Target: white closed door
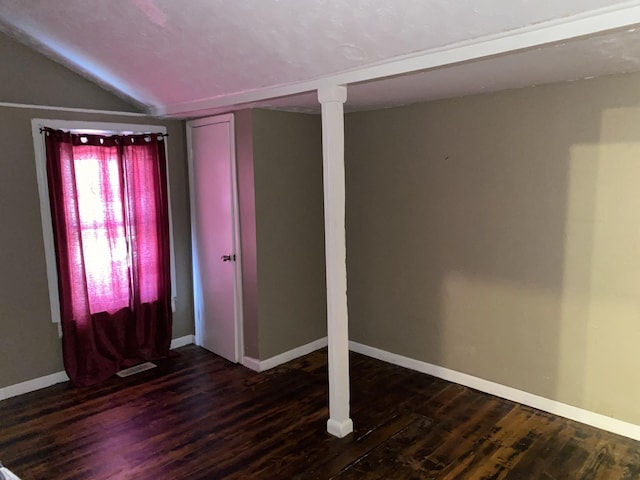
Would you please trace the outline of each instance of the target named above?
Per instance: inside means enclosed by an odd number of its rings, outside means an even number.
[[[237,209],[237,194],[235,168],[234,130],[232,114],[189,121],[187,127],[189,146],[189,164],[191,207],[194,303],[197,344],[233,362],[240,362],[241,304]]]

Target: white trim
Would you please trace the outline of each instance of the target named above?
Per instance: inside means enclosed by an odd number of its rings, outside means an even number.
[[[532,407],[553,414],[636,440],[640,440],[640,426],[566,404],[507,386],[442,367],[358,343],[350,340],[350,347],[351,351],[406,368],[430,375],[493,395]]]
[[[243,327],[244,323],[243,295],[242,258],[240,222],[239,193],[236,148],[235,116],[230,114],[230,123],[229,140],[232,160],[231,171],[232,216],[233,222],[233,243],[235,259],[234,263],[234,306],[237,362],[242,363],[244,356],[244,331]]]
[[[165,156],[166,184],[168,204],[169,243],[170,251],[170,300],[172,313],[175,313],[178,294],[177,283],[177,278],[175,262],[175,249],[173,223],[171,200],[172,199],[170,186],[169,157],[169,139],[168,136],[164,138]],[[166,133],[166,130],[161,133]]]
[[[89,130],[104,131],[118,133],[167,133],[167,127],[162,125],[152,124],[94,121],[76,120],[45,119],[40,118],[34,118],[32,121],[32,127],[37,123],[38,128],[46,126],[54,129],[69,130]]]
[[[332,434],[341,437],[353,431],[353,423],[350,418],[349,338],[348,329],[345,206],[344,119],[344,103],[347,97],[347,89],[343,86],[332,86],[317,90],[318,100],[321,104],[322,128],[323,186],[327,315],[328,357],[329,410],[330,418],[327,429]]]
[[[51,317],[51,322],[59,324],[58,332],[60,337],[62,336],[60,307],[58,292],[58,282],[54,240],[46,168],[46,156],[45,147],[40,128],[43,125],[36,119],[32,119],[32,133],[35,157],[35,163],[39,196],[42,230],[48,286],[49,298]]]
[[[194,344],[195,340],[195,339],[194,335],[187,335],[185,336],[172,339],[170,346],[170,349],[174,349],[182,347],[188,345]]]
[[[151,107],[153,114],[160,116],[183,116],[209,110],[313,91],[328,85],[345,85],[426,70],[539,47],[577,38],[633,27],[640,24],[640,1],[630,1],[622,4],[601,8],[508,31],[396,58],[379,64],[367,66],[313,80],[282,85],[174,104]]]
[[[45,144],[40,129],[45,126],[56,129],[69,130],[93,130],[117,132],[153,132],[166,134],[167,128],[161,125],[129,124],[118,122],[97,122],[35,118],[31,120],[40,208],[48,285],[51,316],[52,322],[59,325],[59,336],[63,335],[60,328],[60,310],[58,290],[58,282],[54,240],[46,169],[46,157]],[[173,229],[170,189],[168,146],[168,139],[165,138],[166,169],[167,179],[167,192],[169,199],[169,226],[171,286],[172,297],[171,302],[173,311],[175,311],[175,301],[177,294],[174,244],[173,239]]]
[[[52,374],[0,388],[0,401],[16,396],[28,393],[48,387],[63,382],[69,381],[68,375],[63,371]],[[194,335],[188,335],[172,339],[170,348],[174,349],[194,343]]]
[[[64,382],[70,380],[65,371],[62,371],[16,384],[0,388],[0,401],[13,397],[51,386],[58,383]]]
[[[0,107],[27,109],[33,109],[53,111],[59,111],[81,113],[124,116],[141,117],[147,117],[150,116],[144,113],[115,111],[107,110],[96,110],[92,109],[68,107],[48,106],[28,104],[5,102],[0,102]]]
[[[264,360],[259,360],[245,355],[242,364],[246,367],[257,372],[262,372],[273,368],[320,349],[327,347],[327,337],[324,337],[317,340],[269,358]]]
[[[194,186],[193,145],[192,128],[217,123],[229,123],[229,141],[231,160],[230,177],[232,202],[231,206],[232,226],[232,242],[235,258],[234,265],[234,312],[235,358],[236,363],[243,363],[244,357],[243,313],[242,262],[239,203],[235,133],[235,119],[233,114],[225,114],[189,121],[186,125],[186,131],[190,209],[193,285],[201,285],[198,261],[199,256],[196,241],[196,217],[195,193]],[[193,296],[194,304],[195,336],[195,343],[201,346],[203,336],[200,307],[201,303],[199,288],[194,288]]]
[[[242,365],[256,372],[260,372],[264,370],[261,369],[260,360],[245,355],[242,362]]]

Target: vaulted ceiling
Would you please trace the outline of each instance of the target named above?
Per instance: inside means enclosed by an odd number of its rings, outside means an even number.
[[[598,0],[122,0],[0,0],[0,29],[155,114],[180,117],[191,117],[249,106],[310,110],[318,108],[314,89],[327,84],[349,85],[347,109],[366,109],[615,73],[640,71],[640,1]]]

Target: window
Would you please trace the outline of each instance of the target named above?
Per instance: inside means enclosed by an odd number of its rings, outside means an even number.
[[[113,312],[129,305],[129,247],[125,229],[124,206],[122,200],[121,189],[126,187],[121,180],[119,160],[114,148],[113,155],[109,154],[109,149],[102,148],[100,156],[95,153],[95,148],[90,145],[79,145],[74,147],[76,186],[75,194],[78,202],[78,215],[76,219],[81,232],[87,281],[93,289],[89,309],[91,313]],[[47,179],[44,140],[39,129],[46,127],[79,133],[109,135],[142,133],[152,131],[166,133],[166,129],[162,126],[110,124],[34,119],[32,122],[46,259],[52,317],[53,322],[60,323],[60,310],[58,290],[58,278]],[[142,197],[136,214],[139,218],[137,235],[150,235],[155,227],[153,215],[148,213],[155,210],[152,195],[148,198]],[[153,278],[145,278],[141,283],[140,295],[142,303],[157,299],[156,284]],[[173,260],[173,235],[170,227],[169,232],[171,255],[171,287],[172,307],[175,311],[175,268]],[[157,256],[153,250],[154,246],[152,241],[146,252],[141,252],[139,261],[152,262]],[[144,171],[137,171],[137,176],[144,175]],[[150,268],[144,270],[152,273],[156,269]]]

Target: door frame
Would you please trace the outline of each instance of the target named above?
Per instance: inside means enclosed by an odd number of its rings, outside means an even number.
[[[218,123],[228,123],[231,162],[230,171],[231,194],[232,246],[234,250],[231,254],[235,254],[235,262],[233,262],[233,288],[235,351],[235,363],[242,363],[244,358],[242,272],[241,237],[240,230],[238,184],[237,165],[235,142],[235,128],[234,115],[230,113],[191,120],[186,122],[186,132],[189,182],[190,214],[190,224],[192,256],[193,301],[195,328],[195,345],[202,345],[203,335],[202,320],[200,316],[201,292],[196,286],[200,284],[195,228],[195,214],[196,210],[194,190],[193,145],[192,130],[195,128]]]

